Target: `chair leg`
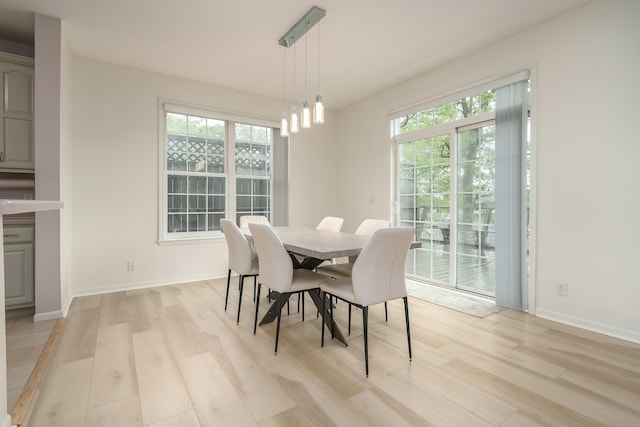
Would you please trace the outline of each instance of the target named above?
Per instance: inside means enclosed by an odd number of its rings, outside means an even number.
[[[387,303],[385,300],[384,304],[385,314],[385,321],[388,322],[388,316]]]
[[[408,344],[408,348],[410,361],[412,360],[412,351],[411,346],[410,327],[409,318],[408,301],[408,297],[404,297],[403,300],[404,300],[405,314],[406,324],[406,328]]]
[[[256,334],[257,327],[257,323],[259,306],[259,299],[260,295],[261,285],[262,284],[258,283],[256,301],[257,301],[256,306],[255,312],[254,327],[253,333]]]
[[[278,314],[277,321],[276,329],[275,344],[274,354],[277,354],[279,338],[281,320],[282,302],[286,294],[287,298],[287,303],[288,301],[288,294],[286,293],[281,293],[278,298],[277,305]]]
[[[238,307],[237,320],[237,324],[239,324],[240,311],[241,307],[242,298],[243,290],[243,284],[245,276],[240,274],[239,279],[239,296]]]
[[[321,330],[322,328],[321,335],[321,347],[325,346],[324,345],[324,341],[325,327],[324,317],[326,312],[326,296],[325,292],[320,291],[322,302],[322,319]]]
[[[329,301],[330,318],[331,332],[331,338],[334,339],[334,326],[333,328],[334,323],[333,318],[334,320],[333,311],[333,300],[330,294]]]
[[[256,292],[257,276],[254,276],[253,296],[253,301],[255,304],[257,300],[256,297]]]
[[[369,373],[368,349],[368,306],[365,306],[362,308],[363,312],[363,333],[364,341],[365,363],[365,369],[366,377],[368,377]]]
[[[349,304],[348,307],[348,335],[350,335],[351,331],[351,323],[352,311],[351,313],[352,308],[352,304]]]
[[[229,268],[228,272],[228,276],[226,292],[225,301],[225,306],[224,308],[226,313],[227,308],[228,300],[230,285],[231,270]]]

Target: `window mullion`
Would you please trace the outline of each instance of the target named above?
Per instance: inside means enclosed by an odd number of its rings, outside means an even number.
[[[454,288],[457,283],[457,244],[458,240],[457,235],[458,212],[457,208],[458,204],[457,190],[458,186],[458,173],[457,169],[458,159],[458,133],[456,129],[452,129],[450,136],[451,144],[450,151],[451,155],[450,160],[450,219],[450,234],[449,238],[450,246],[450,251],[449,255],[450,259],[450,283]]]
[[[235,122],[231,121],[227,121],[226,134],[226,146],[225,151],[227,155],[226,161],[227,175],[227,210],[226,214],[227,218],[235,219],[236,215],[236,152],[235,148],[236,144],[235,137]]]

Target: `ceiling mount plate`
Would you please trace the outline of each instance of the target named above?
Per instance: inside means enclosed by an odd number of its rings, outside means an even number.
[[[281,46],[290,47],[326,15],[326,11],[324,9],[314,6],[284,35],[280,38],[279,43]]]

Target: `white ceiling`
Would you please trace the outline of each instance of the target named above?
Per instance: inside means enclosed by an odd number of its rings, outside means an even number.
[[[288,98],[292,97],[293,49],[296,57],[296,97],[301,100],[304,87],[305,38],[286,51],[277,41],[315,4],[328,12],[320,24],[320,85],[327,108],[340,108],[408,78],[488,44],[587,3],[592,0],[263,0],[0,0],[0,38],[33,44],[33,21],[30,11],[61,18],[66,36],[74,54],[192,79],[278,98],[283,98],[283,77],[284,61],[288,64]],[[317,26],[307,33],[308,96],[317,90]]]

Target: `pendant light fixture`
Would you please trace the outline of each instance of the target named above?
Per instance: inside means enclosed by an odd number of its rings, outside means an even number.
[[[289,127],[288,114],[286,110],[286,48],[283,52],[283,65],[284,63],[283,70],[283,96],[284,104],[281,118],[280,135],[283,137],[289,137]]]
[[[295,103],[296,75],[295,71],[296,65],[296,51],[294,46],[293,65],[293,104],[291,108],[290,125],[290,133],[299,133],[299,126],[298,109]]]
[[[315,99],[315,103],[313,115],[313,123],[320,124],[324,123],[324,106],[322,102],[322,96],[320,93],[320,25],[318,22],[317,35],[317,93]]]
[[[311,124],[311,115],[309,107],[309,103],[306,98],[307,94],[307,80],[308,72],[307,74],[308,52],[308,48],[307,37],[305,37],[305,74],[304,95],[305,99],[303,102],[302,107],[301,128],[310,128]]]
[[[293,133],[298,133],[299,131],[298,109],[296,105],[291,106],[290,128],[290,132]]]
[[[308,129],[311,125],[311,112],[307,96],[307,59],[308,53],[306,35],[305,38],[305,78],[303,99],[301,111],[301,115],[298,114],[298,108],[296,104],[296,80],[295,71],[296,65],[295,48],[294,46],[293,75],[293,101],[289,118],[286,111],[282,113],[281,128],[281,135],[286,136],[290,133],[295,133],[299,132],[300,127]],[[280,45],[286,48],[291,47],[316,24],[326,15],[326,11],[314,5],[279,41]],[[318,74],[317,79],[318,85],[313,114],[313,123],[319,124],[324,123],[324,108],[319,90],[320,83],[319,78],[320,61],[319,48],[320,42],[318,29]],[[286,74],[284,80],[285,92],[284,101],[286,106]],[[285,70],[286,68],[286,55],[285,57]],[[287,123],[289,132],[286,131]]]

